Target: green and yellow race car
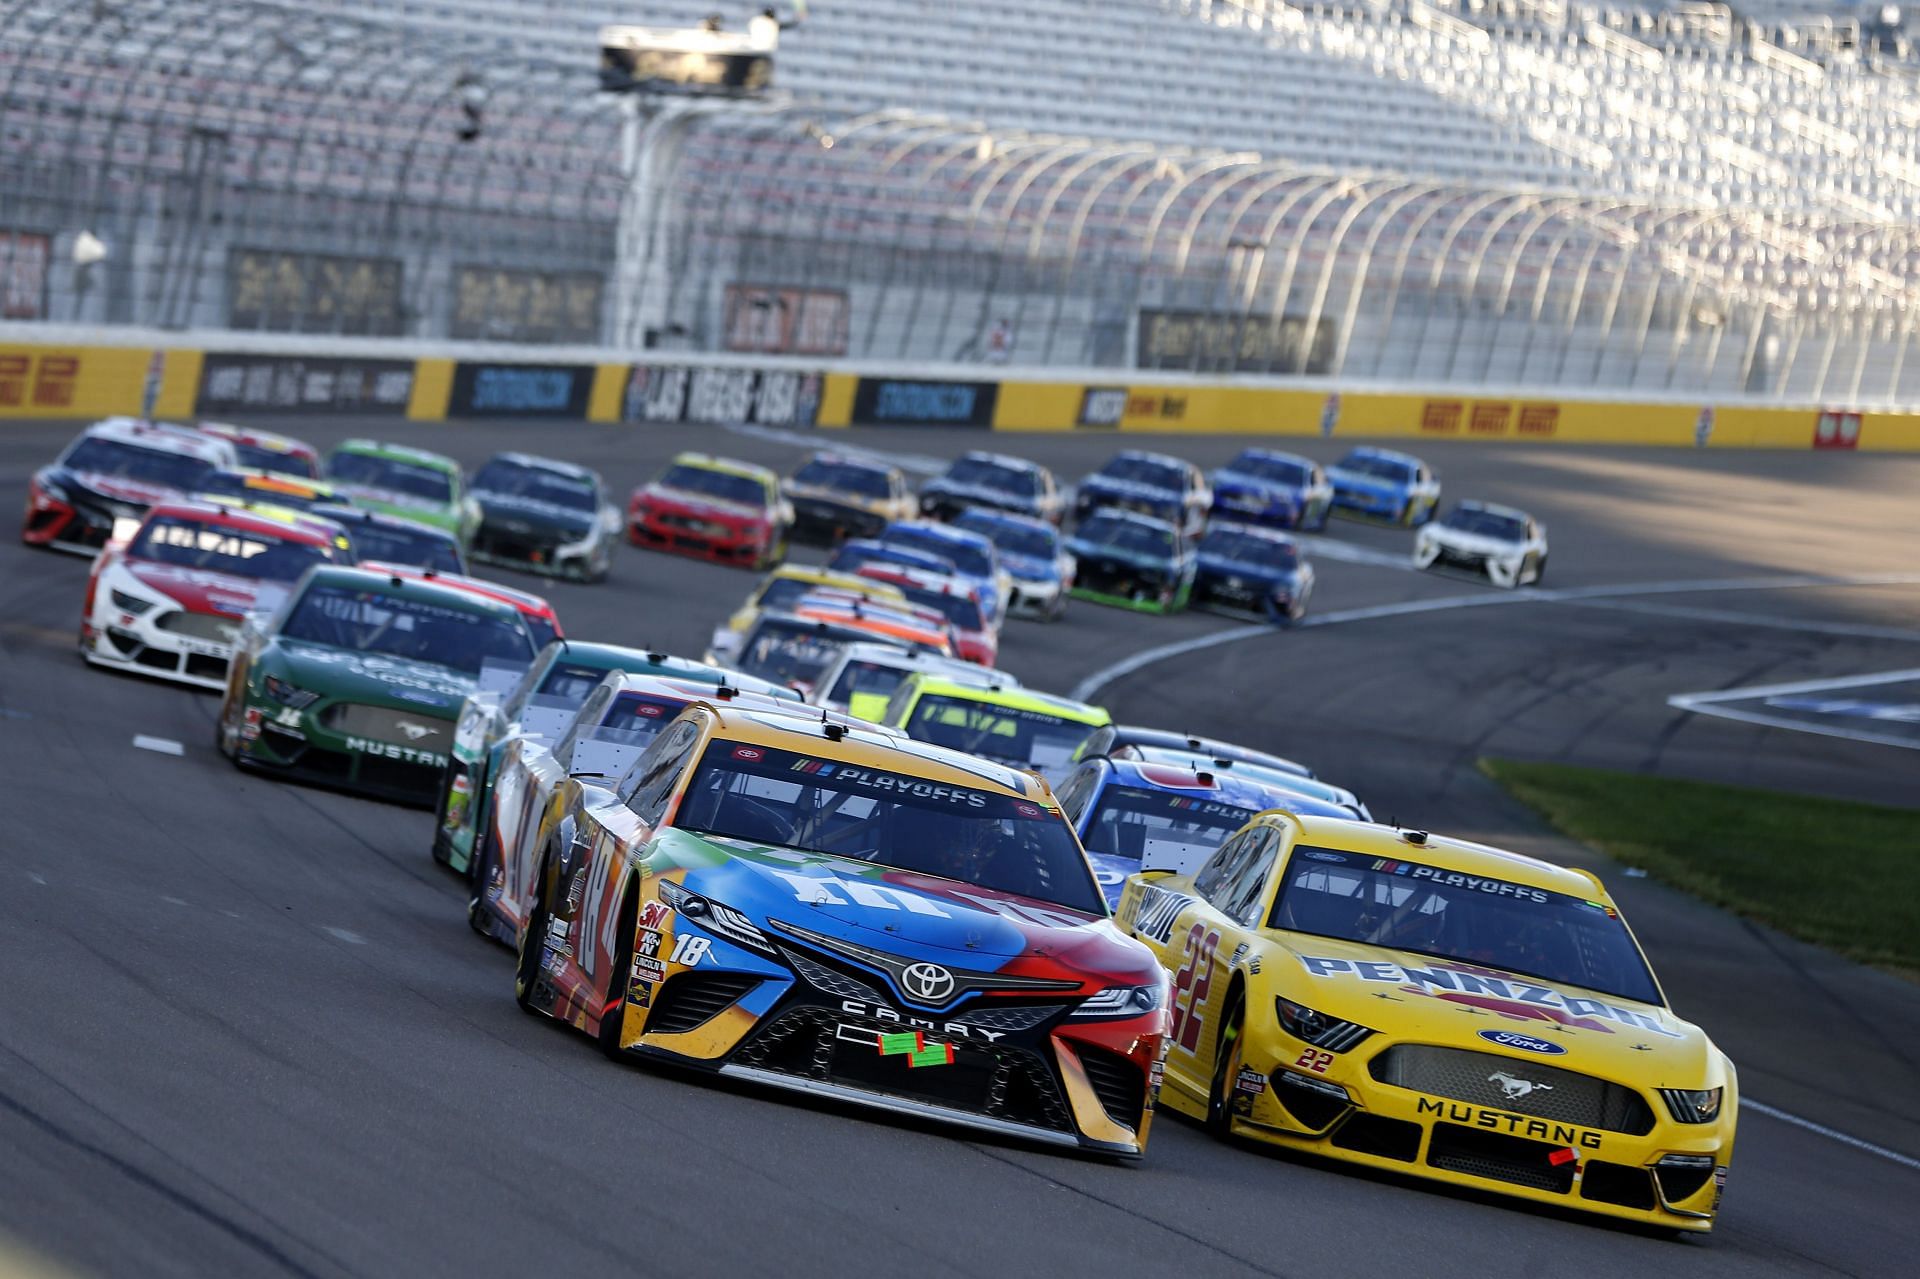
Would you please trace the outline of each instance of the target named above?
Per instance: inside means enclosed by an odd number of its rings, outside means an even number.
[[[326,462],[327,482],[361,508],[409,519],[451,532],[465,548],[470,546],[482,520],[482,508],[468,491],[460,465],[449,457],[429,451],[364,439],[349,439],[331,451]]]

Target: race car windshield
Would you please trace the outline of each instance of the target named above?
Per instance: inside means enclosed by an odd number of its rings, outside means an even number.
[[[163,451],[97,437],[81,439],[61,462],[63,466],[77,472],[111,478],[127,479],[180,491],[192,491],[214,468],[210,463],[184,454]]]
[[[768,493],[760,481],[751,477],[703,467],[676,465],[669,468],[658,483],[661,487],[737,504],[751,506],[766,506]]]
[[[696,833],[870,862],[900,871],[958,881],[1100,917],[1106,913],[1101,894],[1069,827],[1056,809],[1003,793],[886,769],[812,757],[718,738],[709,744],[683,798],[674,825]]]
[[[1162,490],[1180,492],[1186,488],[1186,476],[1179,468],[1147,458],[1116,457],[1108,462],[1098,474],[1105,477],[1135,483]]]
[[[1057,534],[1052,529],[989,519],[976,521],[964,515],[956,524],[988,537],[999,550],[1007,554],[1038,559],[1054,559],[1058,552]]]
[[[438,468],[375,455],[348,452],[335,454],[328,463],[328,478],[347,484],[393,493],[422,502],[444,505],[452,502],[452,480],[447,472]]]
[[[356,521],[348,525],[348,532],[358,558],[463,575],[465,567],[459,557],[457,545],[451,538],[425,527],[414,528],[397,523]]]
[[[1023,496],[1033,496],[1039,492],[1039,476],[1033,472],[982,458],[961,458],[952,463],[944,478],[959,483],[1001,490]]]
[[[1525,524],[1520,518],[1485,510],[1467,507],[1456,507],[1441,520],[1442,527],[1468,534],[1515,542],[1525,540]]]
[[[495,458],[487,463],[474,477],[472,487],[475,493],[525,499],[579,512],[593,513],[598,507],[592,480]]]
[[[734,665],[741,671],[780,684],[802,683],[811,686],[843,649],[844,642],[832,636],[823,634],[810,623],[768,618],[750,632]]]
[[[541,615],[528,613],[523,615],[524,622],[537,649],[560,637],[557,624],[551,619]]]
[[[1207,532],[1199,546],[1199,553],[1235,562],[1287,569],[1296,568],[1299,562],[1296,548],[1291,544],[1229,529],[1218,529]]]
[[[1252,810],[1206,798],[1111,784],[1104,789],[1082,838],[1087,850],[1140,862],[1146,854],[1153,854],[1158,865],[1197,864],[1255,815]]]
[[[910,737],[1018,767],[1047,771],[1064,769],[1094,727],[1039,710],[995,705],[947,695],[928,695],[919,699],[905,728]]]
[[[1170,559],[1174,553],[1174,538],[1171,530],[1110,515],[1095,515],[1084,522],[1078,529],[1079,537],[1089,543],[1147,557]]]
[[[313,460],[303,455],[230,440],[241,466],[309,479],[319,479],[318,469]]]
[[[591,740],[644,749],[685,707],[689,700],[629,692],[619,695],[608,706],[599,723],[590,733]]]
[[[130,559],[225,574],[241,578],[281,582],[293,582],[312,565],[334,562],[331,547],[275,537],[251,530],[173,516],[150,519],[128,553]]]
[[[867,661],[850,661],[845,665],[825,699],[844,706],[856,695],[869,695],[888,699],[911,672],[900,668]]]
[[[1585,988],[1648,1004],[1663,1003],[1648,968],[1615,910],[1602,903],[1497,879],[1472,876],[1425,865],[1336,850],[1296,846],[1268,926],[1302,933],[1389,948]]]
[[[842,461],[815,458],[803,465],[792,477],[795,484],[877,499],[886,499],[890,494],[890,477],[886,471]]]
[[[449,668],[477,676],[488,659],[528,662],[535,651],[524,624],[495,614],[374,591],[316,584],[303,594],[281,631],[285,638],[356,652],[385,655]]]
[[[1367,455],[1351,455],[1337,464],[1340,469],[1396,482],[1408,482],[1413,479],[1414,469],[1410,463],[1399,460]]]
[[[311,489],[217,470],[206,477],[196,491],[196,495],[236,499],[243,502],[266,504],[303,512],[334,500]]]
[[[1228,465],[1227,470],[1240,474],[1253,476],[1287,486],[1304,487],[1311,483],[1311,471],[1309,467],[1296,461],[1253,454],[1243,454]]]
[[[866,564],[898,564],[954,576],[960,569],[952,559],[941,556],[926,554],[904,547],[871,545],[859,546],[850,543],[843,546],[830,563],[830,569],[837,572],[853,573]]]
[[[911,603],[933,610],[941,614],[950,625],[959,630],[970,631],[981,631],[987,628],[978,603],[970,596],[902,585],[901,589]]]
[[[986,549],[970,542],[919,529],[894,527],[887,530],[883,536],[884,543],[920,550],[950,560],[962,574],[980,578],[993,577],[995,567],[992,557]]]

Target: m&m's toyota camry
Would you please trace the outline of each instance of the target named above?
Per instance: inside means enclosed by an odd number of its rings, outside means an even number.
[[[694,702],[657,735],[616,784],[564,779],[538,839],[534,899],[521,932],[515,994],[523,1007],[583,1029],[610,1055],[659,1057],[757,1083],[1123,1158],[1144,1153],[1165,1018],[1166,981],[1146,948],[1115,930],[1082,850],[1043,782],[1027,774],[870,728],[803,715]]]

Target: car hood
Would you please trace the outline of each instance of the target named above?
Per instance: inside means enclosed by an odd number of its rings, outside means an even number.
[[[1163,504],[1176,505],[1182,502],[1183,496],[1179,491],[1163,488],[1142,482],[1097,475],[1085,477],[1080,486],[1081,492],[1092,492],[1128,500],[1148,501]]]
[[[287,584],[147,561],[123,561],[120,566],[144,585],[176,601],[188,612],[220,615],[238,619],[250,612],[270,610],[278,605],[288,594]]]
[[[304,642],[276,639],[273,653],[291,681],[333,699],[419,711],[449,719],[457,718],[464,699],[476,689],[476,679],[461,672],[438,665],[376,654],[359,653]]]
[[[865,512],[876,512],[885,504],[886,499],[853,493],[823,486],[796,483],[789,481],[784,487],[785,495],[791,499],[814,501],[833,504]]]
[[[642,494],[650,504],[670,508],[678,512],[705,519],[740,521],[764,518],[768,512],[765,507],[720,500],[653,483],[642,490]]]
[[[1299,570],[1243,562],[1219,556],[1201,554],[1197,556],[1197,570],[1202,573],[1232,576],[1270,582],[1292,582]]]
[[[1288,484],[1252,474],[1224,470],[1214,473],[1211,483],[1217,497],[1223,491],[1233,493],[1252,494],[1272,499],[1295,499],[1304,491],[1304,486]]]
[[[1273,973],[1278,992],[1330,1016],[1373,1028],[1398,1040],[1452,1046],[1658,1086],[1695,1087],[1710,1074],[1715,1050],[1702,1031],[1659,1006],[1458,961],[1432,959],[1413,953],[1286,932],[1267,933],[1293,961],[1284,973]]]
[[[1330,467],[1327,472],[1330,481],[1338,486],[1378,493],[1398,493],[1409,486],[1409,482],[1391,480],[1358,472],[1350,471],[1337,467]]]
[[[1144,568],[1165,569],[1177,562],[1170,557],[1139,553],[1111,545],[1096,543],[1074,538],[1067,543],[1069,552],[1078,560],[1100,560],[1117,561]]]
[[[537,528],[559,530],[582,536],[592,530],[596,521],[593,515],[576,509],[515,494],[475,491],[474,496],[480,505],[486,520],[503,524],[521,524]]]
[[[1030,511],[1038,508],[1033,499],[988,486],[957,481],[942,477],[937,477],[922,485],[921,495],[935,494],[956,496],[979,505],[1014,511]]]
[[[1055,558],[1017,555],[1001,551],[1000,562],[1010,575],[1018,579],[1033,581],[1051,581],[1060,577],[1060,567]]]
[[[1011,894],[845,858],[797,852],[739,840],[674,833],[675,851],[682,862],[703,862],[687,873],[685,886],[743,911],[776,937],[782,924],[889,953],[936,962],[957,969],[1063,978],[1091,983],[1081,994],[1118,981],[1152,982],[1157,974],[1149,954],[1119,933],[1106,918]]]
[[[376,487],[333,482],[336,489],[349,495],[357,505],[374,511],[392,514],[449,529],[457,523],[457,512],[448,504]]]
[[[1523,548],[1521,543],[1508,541],[1488,536],[1457,531],[1438,526],[1430,526],[1422,532],[1423,540],[1429,540],[1452,549],[1478,555],[1499,556],[1518,554]]]
[[[46,478],[54,483],[83,491],[109,501],[145,508],[160,502],[181,496],[179,491],[169,486],[122,476],[56,467],[46,473]]]

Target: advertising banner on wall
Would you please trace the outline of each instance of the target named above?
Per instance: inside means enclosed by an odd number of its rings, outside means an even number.
[[[42,233],[0,230],[0,320],[38,320],[46,318],[48,271],[51,254],[51,238]]]
[[[416,367],[412,360],[385,360],[292,355],[208,353],[204,358],[196,406],[198,413],[213,416],[232,411],[269,409],[278,412],[403,412],[408,406]]]
[[[599,339],[603,278],[597,273],[550,273],[499,269],[477,265],[462,265],[455,270],[453,312],[448,330],[454,339],[591,345]]]
[[[402,330],[401,263],[396,259],[293,253],[276,250],[237,248],[228,257],[228,307],[230,328],[241,329],[382,336],[399,334]]]
[[[1299,367],[1302,344],[1308,336],[1305,316],[1237,315],[1175,310],[1142,310],[1138,317],[1137,366],[1146,369],[1289,373]],[[1334,324],[1324,316],[1316,324],[1303,369],[1308,375],[1329,373],[1335,352]]]
[[[999,388],[996,382],[961,382],[861,377],[855,393],[852,420],[854,425],[948,426],[991,427]]]
[[[631,370],[622,406],[622,421],[646,423],[729,423],[811,427],[815,422],[821,395],[820,374],[746,368],[695,368],[671,365],[638,365]]]
[[[726,349],[732,352],[834,356],[844,356],[848,348],[848,299],[845,292],[837,289],[806,289],[736,283],[726,286],[724,330]]]
[[[455,368],[448,409],[449,417],[539,416],[583,419],[595,374],[592,366],[472,363],[462,362]]]

